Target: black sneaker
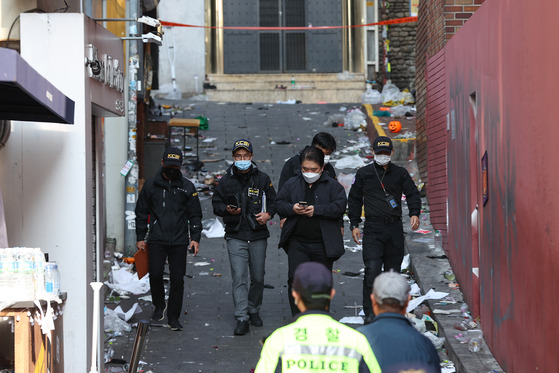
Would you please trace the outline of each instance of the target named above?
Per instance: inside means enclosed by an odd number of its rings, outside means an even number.
[[[164,308],[159,307],[155,307],[155,309],[152,315],[152,320],[157,321],[162,321],[164,318],[164,314],[167,308],[167,306],[166,304]]]
[[[171,330],[174,331],[182,331],[183,327],[183,325],[177,320],[169,320],[168,324]]]
[[[260,317],[258,313],[249,313],[250,324],[251,324],[254,326],[259,327],[263,326],[263,321]]]
[[[244,335],[248,333],[249,331],[249,321],[247,320],[239,320],[238,319],[236,328],[234,330],[234,335]]]
[[[364,324],[366,325],[372,323],[372,322],[375,317],[375,315],[373,314],[371,314],[364,317]]]

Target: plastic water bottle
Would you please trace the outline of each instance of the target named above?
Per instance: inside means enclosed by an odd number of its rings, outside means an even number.
[[[7,249],[0,249],[0,294],[6,294],[7,291],[9,291],[9,284],[6,282],[9,280],[8,275],[8,256]]]
[[[291,87],[294,88],[295,88],[295,78],[293,74],[291,77]]]
[[[59,295],[60,291],[60,276],[56,262],[48,262],[45,266],[44,276],[45,286],[45,292],[48,297],[55,297]]]
[[[481,347],[483,336],[483,332],[480,330],[472,330],[467,334],[471,335],[471,338],[468,343],[468,348],[470,352],[472,352],[476,353],[481,351]]]
[[[41,299],[45,298],[45,279],[44,274],[45,266],[46,262],[45,257],[41,250],[38,248],[33,248],[34,270],[35,294],[35,299]]]
[[[2,262],[1,267],[2,267],[0,275],[0,294],[2,294],[2,299],[7,300],[13,300],[15,292],[14,291],[15,260],[13,254],[13,249],[8,248],[2,249],[1,260]]]
[[[28,248],[19,247],[14,249],[15,251],[15,260],[14,291],[17,291],[16,296],[16,300],[32,300],[35,298],[35,294],[33,266],[33,257],[32,250]]]
[[[435,254],[438,255],[442,255],[444,254],[442,242],[442,235],[438,229],[437,231],[436,229],[434,238],[435,250]]]

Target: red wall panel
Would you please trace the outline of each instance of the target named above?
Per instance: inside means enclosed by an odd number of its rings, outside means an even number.
[[[535,2],[512,2],[505,0],[487,0],[446,45],[444,51],[450,129],[447,142],[449,223],[447,249],[455,272],[468,303],[477,304],[485,337],[493,353],[507,372],[557,372],[559,361],[555,342],[559,329],[555,315],[559,305],[559,249],[559,231],[555,223],[559,206],[559,167],[554,166],[559,154],[559,127],[554,119],[559,83],[559,48],[549,47],[557,44],[555,27],[559,4],[556,0],[542,0]],[[486,151],[488,155],[488,202],[483,206],[480,161]],[[479,265],[479,278],[471,269]],[[471,219],[477,205],[478,209],[477,219]],[[430,187],[434,177],[429,175]]]

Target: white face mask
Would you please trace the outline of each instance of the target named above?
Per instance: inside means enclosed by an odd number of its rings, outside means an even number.
[[[391,160],[391,155],[377,154],[375,154],[374,157],[375,162],[379,165],[382,166],[384,166],[388,164]]]
[[[307,183],[311,184],[315,182],[320,178],[321,174],[322,173],[316,173],[306,172],[308,173],[303,172],[302,174],[304,178]]]
[[[330,161],[331,156],[329,155],[325,155],[324,158],[324,164],[328,164]]]

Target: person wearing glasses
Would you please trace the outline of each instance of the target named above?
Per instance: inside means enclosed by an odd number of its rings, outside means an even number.
[[[235,309],[236,326],[234,330],[234,335],[243,335],[249,332],[249,323],[258,327],[262,326],[263,322],[259,315],[263,297],[266,252],[269,233],[266,222],[275,216],[276,209],[276,193],[269,176],[265,173],[259,170],[253,159],[253,148],[250,141],[243,139],[235,141],[232,154],[234,163],[226,172],[215,189],[212,201],[214,214],[223,218],[225,226],[225,238],[227,245],[232,277],[232,291]]]

